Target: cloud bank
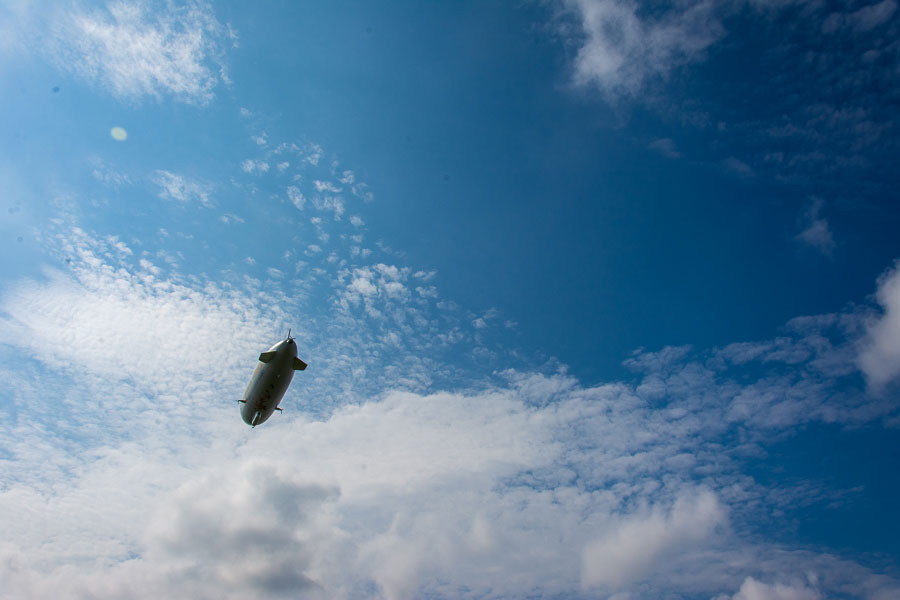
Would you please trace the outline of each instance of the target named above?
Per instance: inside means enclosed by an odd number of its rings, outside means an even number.
[[[6,590],[23,597],[124,598],[172,597],[269,598],[608,596],[753,598],[762,594],[854,593],[873,599],[899,592],[899,581],[865,564],[865,557],[837,557],[824,550],[788,547],[771,540],[773,514],[833,502],[849,493],[814,481],[762,483],[745,472],[748,461],[804,425],[876,426],[896,418],[900,406],[891,395],[867,394],[859,368],[890,375],[890,311],[895,270],[881,278],[876,296],[885,312],[870,307],[791,320],[776,338],[697,350],[682,346],[636,352],[624,362],[632,376],[587,386],[553,366],[541,368],[490,340],[505,320],[498,310],[465,311],[443,295],[436,272],[407,265],[392,250],[370,239],[364,220],[339,219],[327,198],[339,198],[348,214],[362,212],[372,199],[368,189],[313,144],[278,144],[274,135],[248,160],[290,164],[284,169],[247,173],[236,162],[234,188],[260,201],[291,231],[270,254],[226,260],[213,255],[202,271],[184,272],[158,252],[174,252],[184,211],[228,210],[249,223],[257,214],[234,206],[223,187],[215,207],[183,202],[164,225],[159,250],[152,238],[133,241],[56,222],[45,238],[54,267],[5,291],[0,300],[0,351],[6,359],[0,377],[13,399],[0,410],[0,514],[4,514],[0,572]],[[255,431],[244,427],[235,404],[259,352],[284,333],[292,325],[308,368],[292,385],[281,415]],[[150,196],[160,192],[152,176],[143,178]]]
[[[3,298],[3,338],[38,361],[20,374],[5,372],[21,408],[66,389],[50,415],[18,412],[2,440],[3,451],[17,460],[3,463],[0,513],[27,516],[5,526],[3,581],[27,598],[57,597],[61,585],[75,598],[212,597],[363,597],[572,595],[626,592],[639,599],[674,589],[685,595],[800,598],[850,584],[872,598],[900,589],[896,581],[848,561],[760,542],[752,524],[770,509],[789,510],[798,490],[768,488],[741,473],[744,459],[796,424],[813,421],[860,423],[895,413],[898,406],[859,394],[855,401],[838,391],[854,359],[851,342],[829,341],[850,327],[837,316],[793,322],[786,337],[698,353],[685,348],[635,354],[628,362],[638,379],[585,387],[567,375],[506,371],[481,390],[394,392],[388,379],[381,392],[337,407],[318,420],[294,411],[260,431],[245,429],[222,388],[240,388],[243,359],[264,344],[269,312],[286,301],[261,306],[250,288],[221,288],[205,282],[170,281],[140,265],[116,240],[96,239],[79,230],[63,240],[63,251],[76,262],[77,279],[62,273],[21,286]],[[413,276],[394,266],[376,264],[348,275],[337,314],[360,306],[355,328],[385,319],[384,305],[362,310],[366,297],[402,304],[404,296],[389,285]],[[347,349],[321,348],[312,363],[330,373],[329,385],[353,384],[353,376],[328,366],[346,360]],[[811,572],[821,577],[815,587],[788,583]],[[302,378],[294,389],[308,396],[323,393]],[[813,484],[806,497],[828,496]],[[35,368],[45,376],[25,385]],[[35,535],[34,522],[44,523],[44,535]],[[892,275],[880,281],[887,296]],[[65,428],[90,435],[72,438]]]

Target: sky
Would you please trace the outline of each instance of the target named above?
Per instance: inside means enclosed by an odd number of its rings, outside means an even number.
[[[5,597],[29,599],[258,598],[497,598],[770,600],[887,599],[900,597],[900,480],[900,211],[897,207],[900,100],[900,18],[896,1],[738,0],[705,1],[558,0],[515,2],[326,2],[211,3],[2,0],[0,14],[0,583]],[[309,369],[297,373],[277,415],[253,430],[241,421],[237,404],[261,353],[290,330]]]

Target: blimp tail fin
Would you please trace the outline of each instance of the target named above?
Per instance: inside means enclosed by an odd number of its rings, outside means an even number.
[[[276,355],[276,351],[267,351],[269,352],[264,352],[260,354],[259,359],[260,362],[267,363]]]
[[[307,364],[298,358],[294,356],[293,365],[293,369],[295,370],[299,370],[301,371],[306,369],[307,368]]]

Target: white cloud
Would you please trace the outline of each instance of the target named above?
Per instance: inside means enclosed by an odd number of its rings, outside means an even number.
[[[629,0],[570,0],[566,3],[576,12],[584,37],[575,60],[575,81],[580,85],[594,84],[610,99],[638,96],[649,80],[658,78],[665,79],[677,66],[701,59],[705,49],[724,35],[717,3],[707,0],[695,3],[678,3],[656,11],[650,16],[640,15],[640,4]]]
[[[192,180],[180,175],[164,170],[158,170],[154,173],[153,180],[161,189],[158,196],[163,199],[185,203],[195,201],[207,207],[212,207],[213,203],[210,197],[212,192],[212,185]]]
[[[880,276],[875,297],[883,310],[882,315],[872,318],[867,325],[867,333],[862,341],[858,362],[870,385],[878,390],[900,375],[900,263],[895,263],[894,267]]]
[[[263,160],[246,159],[241,164],[241,168],[245,173],[252,174],[263,174],[268,172],[270,167],[269,163],[267,161]]]
[[[399,268],[394,265],[388,265],[381,263],[374,265],[374,270],[380,274],[386,279],[392,281],[398,281],[406,278],[407,270]]]
[[[423,333],[431,334],[429,321],[417,313],[418,309],[406,306],[412,294],[406,284],[409,276],[409,269],[379,263],[374,265],[343,271],[338,278],[342,281],[347,281],[346,286],[339,299],[340,305],[346,310],[362,306],[369,317],[382,321],[387,314],[402,328],[407,328],[406,322],[409,320],[418,321]],[[428,297],[420,293],[419,298]],[[410,333],[416,330],[406,329]]]
[[[647,146],[650,148],[669,158],[679,158],[683,155],[678,150],[674,141],[670,138],[661,138],[653,141]]]
[[[58,20],[54,60],[58,66],[104,86],[115,96],[127,99],[136,99],[146,96],[157,98],[167,94],[187,103],[206,104],[214,97],[214,88],[221,82],[228,82],[223,59],[226,45],[230,37],[229,30],[217,21],[209,6],[195,2],[179,8],[173,5],[154,6],[139,2],[111,2],[105,8],[67,14]]]
[[[584,548],[582,579],[583,584],[590,587],[601,586],[617,589],[625,584],[646,576],[658,561],[666,559],[668,555],[676,551],[683,553],[704,542],[719,527],[727,523],[726,510],[712,492],[705,490],[698,492],[684,492],[679,495],[671,509],[666,510],[659,507],[645,508],[624,518],[600,539],[591,542]]]
[[[352,194],[362,200],[366,203],[370,203],[374,201],[374,194],[369,188],[367,184],[363,183],[357,183],[352,186],[351,190]]]
[[[341,189],[331,182],[318,180],[313,181],[316,191],[321,192],[326,191],[328,192],[337,193],[341,192]]]
[[[722,161],[723,168],[730,172],[741,177],[748,178],[754,176],[755,174],[754,170],[746,163],[732,156],[727,158]]]
[[[857,33],[866,33],[880,26],[889,21],[896,11],[897,7],[896,0],[885,0],[881,2],[865,6],[855,11],[847,13],[834,12],[824,20],[821,28],[823,33],[830,34],[842,29],[848,28]]]
[[[799,240],[811,246],[824,254],[829,255],[833,252],[835,245],[834,239],[828,223],[826,219],[819,216],[823,206],[823,201],[820,199],[815,199],[810,207],[805,214],[805,218],[804,229],[795,237]]]
[[[472,322],[474,329],[484,329],[486,328],[491,324],[489,323],[499,316],[499,311],[493,308],[491,308],[482,315],[476,318]]]
[[[26,558],[22,563],[0,561],[3,579],[34,598],[53,597],[65,577],[78,597],[170,597],[189,592],[193,597],[276,598],[301,592],[328,598],[438,596],[460,589],[502,597],[574,594],[580,584],[624,590],[637,598],[651,598],[684,585],[691,596],[711,596],[725,587],[738,588],[749,570],[780,576],[779,568],[849,573],[846,565],[782,553],[774,566],[758,560],[747,566],[748,554],[768,557],[774,549],[749,547],[724,529],[727,508],[716,492],[686,485],[660,483],[679,478],[679,472],[658,468],[682,445],[699,450],[703,442],[676,421],[645,407],[622,385],[583,389],[562,377],[520,376],[509,385],[472,394],[444,393],[429,395],[388,392],[380,400],[342,407],[320,422],[296,414],[267,423],[266,436],[248,435],[231,406],[207,406],[202,426],[174,428],[170,421],[153,424],[153,408],[128,418],[131,435],[165,436],[152,445],[142,438],[80,458],[81,466],[55,481],[50,508],[57,545],[34,539],[32,519],[4,529],[8,555]],[[22,516],[37,498],[21,487],[0,493],[0,509]],[[722,463],[721,448],[710,454],[691,452],[709,466]],[[57,461],[56,450],[36,452],[33,461]],[[851,582],[873,581],[873,573],[850,571]],[[717,527],[728,540],[724,548],[714,546]],[[124,545],[101,543],[106,539],[124,539]],[[42,557],[40,576],[34,566],[36,556]],[[879,589],[897,584],[883,577]],[[761,589],[745,583],[739,593]],[[76,558],[83,547],[92,560]],[[304,458],[272,461],[271,456]]]
[[[322,211],[329,211],[333,212],[333,217],[335,221],[340,220],[345,210],[343,201],[340,197],[334,196],[313,196],[312,202],[316,209]]]
[[[351,282],[348,288],[351,291],[362,296],[372,296],[377,294],[377,288],[372,281],[364,272],[363,274],[354,278]]]
[[[116,171],[111,168],[102,160],[98,158],[94,158],[89,161],[92,167],[91,173],[94,178],[103,184],[113,188],[117,188],[121,186],[132,184],[131,179],[127,174]]]
[[[306,145],[302,151],[297,150],[301,156],[301,160],[313,166],[317,166],[323,154],[323,150],[321,146],[317,144],[311,143]]]
[[[857,32],[867,32],[887,22],[894,14],[897,8],[897,4],[896,0],[883,0],[883,1],[872,5],[866,6],[848,15],[848,20]]]
[[[421,297],[426,298],[437,298],[438,296],[437,288],[433,286],[429,286],[425,287],[419,286],[414,289]]]
[[[67,370],[83,370],[112,381],[132,380],[155,394],[178,394],[193,387],[195,378],[238,364],[214,338],[220,336],[248,343],[261,338],[238,315],[251,315],[244,300],[211,284],[206,286],[206,296],[187,286],[160,281],[161,269],[144,258],[139,259],[140,269],[130,273],[113,267],[97,254],[108,242],[94,241],[78,230],[68,243],[81,262],[74,279],[56,271],[48,271],[46,283],[29,283],[3,298],[10,320],[2,322],[11,340],[16,340],[41,360]],[[185,362],[182,349],[186,343],[201,355]],[[18,338],[25,331],[29,332],[27,338]]]
[[[263,132],[255,136],[251,136],[251,139],[259,146],[265,146],[267,143],[267,134],[264,130]]]
[[[304,196],[298,187],[294,186],[289,186],[287,189],[287,195],[290,200],[298,210],[303,210],[306,202],[306,200]]]
[[[739,591],[733,596],[731,600],[821,600],[822,596],[815,588],[809,586],[804,582],[795,582],[791,584],[775,583],[770,585],[759,581],[749,576],[743,583]],[[728,600],[723,597],[716,600]]]
[[[123,242],[115,236],[108,236],[106,241],[115,249],[122,254],[131,256],[133,254],[132,250]]]

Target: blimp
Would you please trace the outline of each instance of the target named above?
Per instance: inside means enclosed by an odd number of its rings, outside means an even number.
[[[290,384],[295,371],[304,371],[308,365],[297,357],[297,346],[289,331],[287,337],[259,355],[258,362],[241,400],[241,416],[244,422],[254,428],[268,419],[276,410],[281,411],[279,404]]]

